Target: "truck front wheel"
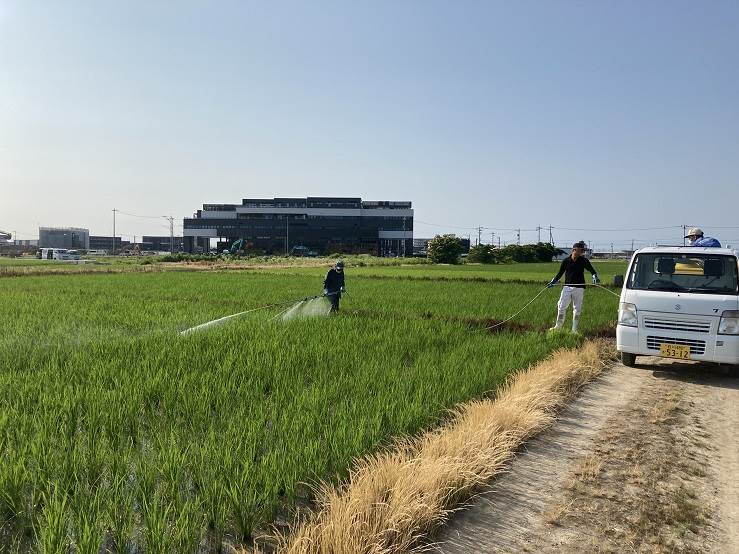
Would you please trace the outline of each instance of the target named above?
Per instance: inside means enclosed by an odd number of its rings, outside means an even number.
[[[636,355],[632,353],[625,352],[621,352],[621,359],[623,364],[628,367],[635,367],[636,363]]]

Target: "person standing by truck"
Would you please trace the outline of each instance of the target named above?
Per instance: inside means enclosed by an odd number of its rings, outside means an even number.
[[[339,309],[339,304],[341,295],[345,290],[344,262],[340,259],[331,270],[329,270],[324,281],[324,295],[328,298],[331,303],[331,312],[337,312]]]
[[[558,272],[552,280],[547,284],[547,288],[554,287],[562,276],[566,276],[558,304],[558,310],[556,322],[553,330],[560,329],[564,324],[568,307],[572,302],[573,308],[572,332],[577,332],[583,304],[585,284],[584,272],[586,268],[592,275],[592,283],[597,285],[600,281],[597,273],[590,262],[585,256],[586,245],[582,240],[573,245],[571,255],[564,259],[561,264]]]

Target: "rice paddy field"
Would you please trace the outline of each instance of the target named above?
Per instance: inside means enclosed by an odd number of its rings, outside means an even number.
[[[559,289],[546,290],[511,325],[485,329],[517,311],[539,292],[556,271],[558,264],[527,264],[500,266],[373,266],[371,260],[347,269],[347,290],[339,315],[283,321],[275,317],[285,306],[262,309],[203,332],[180,337],[179,332],[198,324],[241,311],[319,294],[326,266],[292,264],[238,268],[171,268],[159,263],[142,267],[132,262],[115,272],[54,271],[61,266],[40,266],[28,274],[6,262],[0,290],[0,552],[219,552],[222,544],[246,545],[257,531],[274,522],[289,521],[297,509],[310,505],[312,484],[344,480],[355,458],[391,446],[393,439],[434,427],[459,403],[488,395],[513,372],[545,357],[556,348],[578,346],[583,336],[545,333],[554,318]],[[606,333],[615,323],[618,300],[604,290],[587,290],[581,329],[584,335]],[[626,268],[623,262],[595,263],[605,281]]]

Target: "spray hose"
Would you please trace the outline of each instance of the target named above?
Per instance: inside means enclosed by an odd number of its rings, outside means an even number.
[[[319,295],[277,303],[270,304],[251,309],[217,319],[183,330],[179,334],[183,336],[221,324],[227,321],[247,314],[266,309],[287,306],[289,307],[270,319],[275,319],[282,315],[293,305],[299,302],[305,302],[311,300],[340,294],[340,291],[336,291]],[[539,298],[549,287],[547,286],[542,289],[518,311],[508,318],[493,325],[484,328],[479,330],[491,330],[504,325],[517,317]],[[599,284],[590,284],[584,283],[583,286],[597,287],[606,291],[620,299],[620,295],[605,287]],[[559,286],[568,286],[566,285],[556,284]]]
[[[547,290],[551,287],[547,286],[540,291],[527,303],[517,312],[508,318],[504,320],[480,330],[491,330],[506,324],[517,317]],[[608,288],[598,284],[589,284],[585,283],[584,286],[588,286],[600,288],[619,298],[621,296]],[[557,286],[569,286],[565,285],[557,284]]]

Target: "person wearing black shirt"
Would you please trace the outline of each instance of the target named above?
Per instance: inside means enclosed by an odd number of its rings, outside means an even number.
[[[572,331],[577,332],[582,309],[585,285],[584,270],[587,269],[592,275],[593,284],[600,283],[597,273],[590,262],[584,255],[586,244],[581,241],[574,244],[570,255],[562,261],[559,271],[546,287],[552,288],[564,274],[565,281],[558,304],[558,311],[556,323],[552,329],[560,329],[564,324],[568,307],[572,302],[573,308]]]
[[[331,303],[331,312],[337,312],[339,309],[339,305],[341,293],[345,291],[345,277],[343,272],[344,268],[344,262],[340,260],[335,265],[335,267],[329,270],[324,281],[324,295],[328,298]]]

